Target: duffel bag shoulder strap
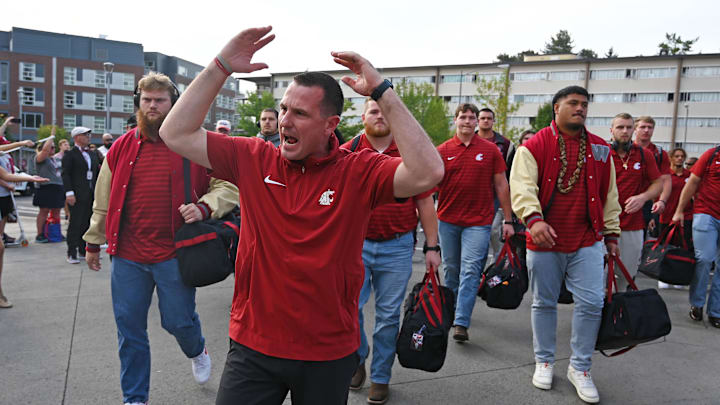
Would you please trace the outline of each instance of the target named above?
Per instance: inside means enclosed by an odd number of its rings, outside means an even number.
[[[621,271],[628,280],[631,286],[637,291],[637,288],[625,267],[617,256],[610,256],[610,259],[607,264],[608,268],[608,279],[606,301],[607,301],[605,305],[612,303],[612,297],[613,285],[617,292],[617,284],[614,277],[614,273],[615,263],[617,263]],[[636,344],[619,350],[608,355],[604,350],[599,350],[602,355],[606,357],[614,357],[623,354],[636,347]]]
[[[191,169],[190,162],[187,158],[183,158],[183,165],[184,183],[184,187],[185,203],[188,204],[192,202],[191,193]]]
[[[633,279],[630,275],[628,271],[625,266],[620,259],[619,256],[611,256],[611,260],[614,260],[620,270],[628,282],[629,285],[632,290],[636,291],[639,289],[638,288]]]

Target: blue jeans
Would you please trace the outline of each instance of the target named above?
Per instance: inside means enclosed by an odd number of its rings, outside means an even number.
[[[186,286],[181,280],[176,259],[153,264],[138,263],[115,256],[111,264],[111,288],[113,309],[118,332],[119,355],[121,366],[121,384],[124,402],[144,402],[148,400],[151,362],[147,328],[147,318],[153,292],[157,286],[158,303],[162,327],[175,337],[185,355],[189,358],[195,357],[203,351],[205,344],[198,315],[195,311],[195,289]]]
[[[391,376],[391,370],[395,356],[397,335],[399,330],[401,306],[412,271],[412,257],[414,250],[414,239],[412,231],[397,238],[382,242],[364,241],[362,256],[365,269],[365,277],[359,300],[359,323],[361,335],[361,345],[357,351],[362,364],[369,355],[369,344],[363,327],[364,321],[363,308],[369,299],[372,289],[375,293],[375,325],[373,335],[373,353],[370,378],[373,383],[388,384]]]
[[[556,347],[557,309],[557,301],[564,278],[568,290],[573,294],[575,304],[573,312],[571,343],[572,354],[569,363],[578,371],[589,371],[592,364],[592,357],[601,321],[601,315],[604,302],[604,253],[602,243],[597,242],[591,246],[583,248],[571,253],[527,251],[527,260],[533,297],[531,316],[533,335],[533,343],[536,362],[554,364]]]
[[[690,285],[689,296],[690,305],[697,307],[704,307],[706,300],[706,291],[708,283],[712,282],[709,296],[707,300],[707,312],[709,316],[720,318],[720,277],[718,273],[720,269],[720,221],[709,214],[694,214],[693,219],[693,237],[696,260],[695,273]],[[708,279],[713,260],[715,264],[715,274],[712,280]]]
[[[491,225],[465,227],[454,225],[439,220],[439,236],[444,267],[446,286],[452,290],[457,298],[454,324],[468,328],[470,324],[470,319],[475,303],[482,272],[487,258],[491,229]]]

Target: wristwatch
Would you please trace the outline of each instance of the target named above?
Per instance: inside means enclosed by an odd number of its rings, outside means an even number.
[[[383,82],[374,89],[370,96],[373,100],[377,102],[383,94],[388,88],[395,88],[389,80],[385,79]]]
[[[427,242],[425,242],[423,246],[423,254],[425,254],[429,251],[436,251],[440,254],[441,253],[441,249],[439,245],[433,246],[431,247],[427,246]]]

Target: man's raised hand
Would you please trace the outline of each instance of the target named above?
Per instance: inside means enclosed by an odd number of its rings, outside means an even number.
[[[250,63],[255,53],[275,38],[275,34],[267,35],[272,29],[271,25],[266,27],[252,28],[246,29],[231,39],[220,52],[220,54],[230,66],[232,72],[244,73],[248,73],[263,69],[268,68],[268,65],[264,63]]]
[[[353,79],[347,76],[342,76],[342,81],[353,89],[357,93],[368,97],[373,91],[377,87],[383,82],[383,78],[367,59],[354,52],[331,52],[335,62],[347,68],[357,75],[357,79]]]

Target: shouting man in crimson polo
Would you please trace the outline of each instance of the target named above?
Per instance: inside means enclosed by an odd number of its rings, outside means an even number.
[[[610,148],[604,140],[586,130],[584,126],[587,112],[589,95],[583,87],[571,86],[558,91],[552,99],[554,121],[517,149],[510,177],[513,210],[525,223],[529,231],[527,238],[527,260],[533,297],[531,315],[536,366],[532,381],[537,388],[551,390],[556,347],[557,303],[563,279],[575,302],[572,321],[571,354],[567,375],[582,400],[589,403],[599,402],[599,395],[590,373],[604,299],[604,258],[603,239],[609,255],[618,255],[617,240],[620,234],[619,219],[620,209]]]
[[[644,239],[644,232],[645,226],[642,209],[647,202],[652,202],[662,191],[664,181],[661,177],[656,165],[653,155],[649,150],[632,143],[631,137],[633,132],[634,122],[632,116],[626,113],[620,113],[613,118],[610,131],[612,135],[612,155],[616,176],[616,181],[618,192],[618,200],[623,210],[620,216],[620,226],[622,231],[619,239],[620,257],[631,277],[635,277],[639,265]],[[621,274],[616,274],[616,278],[618,291],[625,291],[628,285],[626,278]],[[652,213],[658,213],[660,209],[665,207],[666,201],[660,200],[652,205]]]
[[[714,327],[720,328],[720,204],[718,198],[720,194],[720,147],[715,147],[704,152],[692,167],[690,176],[680,195],[679,201],[672,220],[682,224],[684,220],[684,210],[694,195],[694,213],[692,221],[693,242],[697,261],[694,276],[691,282],[689,296],[690,306],[690,318],[700,322],[703,318],[703,308],[707,300],[707,312],[710,324]],[[715,273],[710,281],[710,272],[713,262],[715,263]],[[711,282],[709,296],[707,292],[707,285]]]
[[[334,132],[340,120],[344,99],[338,81],[325,73],[307,72],[295,76],[279,104],[280,148],[257,137],[229,137],[202,129],[205,113],[231,72],[247,73],[268,67],[263,63],[251,63],[252,55],[272,40],[271,27],[248,29],[231,39],[215,58],[187,88],[159,132],[171,150],[213,171],[214,175],[237,184],[243,197],[239,202],[243,219],[236,263],[236,281],[229,329],[230,347],[215,403],[219,404],[282,404],[289,390],[293,404],[345,405],[351,379],[359,364],[358,299],[365,275],[361,253],[371,213],[375,207],[426,192],[443,178],[443,165],[431,141],[392,88],[390,81],[384,80],[370,62],[354,52],[331,52],[335,62],[351,70],[357,77],[342,77],[343,82],[359,94],[373,98],[390,128],[402,159],[368,150],[353,152],[340,147]]]
[[[354,375],[350,386],[350,390],[358,390],[362,388],[366,375],[365,361],[369,356],[369,344],[363,328],[364,319],[363,308],[374,290],[375,310],[375,324],[372,341],[371,383],[367,401],[371,404],[381,404],[386,402],[389,396],[389,385],[400,322],[400,312],[408,281],[412,273],[412,259],[415,243],[414,233],[420,217],[426,240],[423,250],[425,254],[426,268],[438,268],[441,262],[437,233],[437,217],[431,191],[397,203],[386,204],[376,208],[372,212],[365,236],[362,255],[365,272],[365,277],[359,300],[359,322],[361,337],[361,345],[358,351],[361,363]],[[400,157],[399,151],[378,103],[368,97],[362,117],[365,132],[341,146],[352,151],[368,150],[394,157]]]
[[[487,257],[494,212],[494,199],[497,195],[505,217],[502,234],[505,240],[514,234],[505,162],[499,150],[493,143],[483,139],[475,132],[480,112],[474,104],[461,104],[455,111],[456,134],[437,148],[445,165],[445,176],[438,186],[438,211],[440,244],[442,248],[446,285],[457,295],[453,337],[458,343],[469,340],[468,330],[482,273]]]

